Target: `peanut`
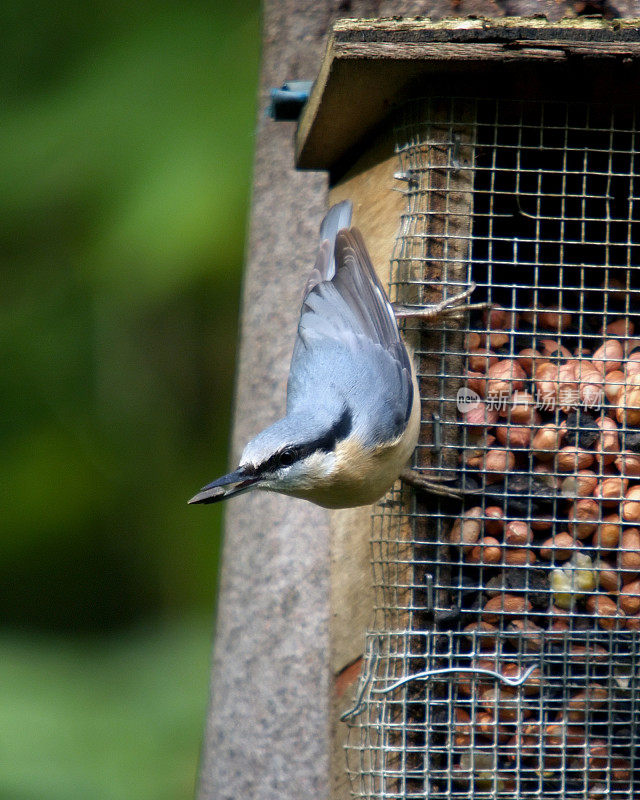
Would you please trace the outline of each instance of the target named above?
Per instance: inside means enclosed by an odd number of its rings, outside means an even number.
[[[618,427],[615,421],[607,417],[597,418],[596,423],[601,430],[601,433],[596,444],[595,449],[596,459],[603,465],[607,465],[613,462],[620,449],[619,444]]]
[[[509,326],[510,319],[510,315],[502,305],[495,303],[493,303],[491,307],[484,310],[482,316],[486,328],[493,330],[503,330]]]
[[[569,651],[572,660],[578,663],[588,663],[592,661],[607,661],[610,657],[610,653],[608,649],[598,644],[591,644],[588,646],[571,643]]]
[[[579,470],[575,475],[567,477],[562,483],[562,494],[566,497],[588,497],[592,495],[598,484],[598,480],[594,471],[586,470]]]
[[[573,749],[577,746],[582,747],[585,742],[585,731],[581,726],[575,725],[570,725],[563,721],[548,724],[545,729],[545,738],[548,746],[562,748],[568,747]]]
[[[612,371],[620,369],[624,355],[622,344],[616,339],[607,339],[593,354],[592,362],[595,368],[604,375]]]
[[[498,622],[503,615],[514,615],[521,616],[526,612],[530,612],[532,608],[530,602],[523,597],[506,593],[487,600],[483,610],[483,620],[492,624]]]
[[[485,736],[494,742],[507,742],[512,735],[508,727],[500,721],[496,721],[494,715],[493,710],[488,710],[484,711],[479,711],[476,715],[476,723],[478,731],[481,735]]]
[[[542,674],[540,668],[535,668],[521,685],[521,689],[525,695],[538,695],[541,684]],[[503,676],[513,680],[519,679],[525,671],[525,667],[520,667],[517,663],[510,662],[502,666],[499,670]]]
[[[564,619],[558,619],[554,620],[549,630],[546,635],[547,636],[552,639],[562,639],[565,633],[566,633],[570,630],[570,626],[568,622]]]
[[[549,330],[560,332],[565,330],[571,325],[572,319],[572,314],[557,307],[538,311],[537,319],[540,326]]]
[[[486,709],[492,712],[497,712],[498,719],[502,722],[515,722],[518,718],[518,701],[516,692],[510,687],[500,687],[493,685],[489,685],[481,687],[478,693],[480,702]]]
[[[482,336],[479,332],[471,331],[466,334],[465,344],[466,352],[479,349],[481,346]]]
[[[482,428],[489,428],[497,422],[498,416],[497,410],[489,407],[484,403],[479,402],[470,407],[468,411],[464,412],[464,423],[471,428],[481,429]]]
[[[547,410],[553,410],[556,405],[567,411],[577,403],[579,396],[578,384],[575,379],[573,364],[547,364],[536,370],[535,379],[539,400]]]
[[[621,371],[618,370],[608,373],[604,382],[604,391],[609,402],[617,405],[619,396],[625,385],[625,374]]]
[[[640,455],[628,450],[623,450],[614,460],[616,467],[622,475],[636,478],[640,477]]]
[[[616,603],[611,598],[606,595],[600,594],[594,594],[587,597],[586,606],[587,611],[597,617],[597,622],[599,626],[605,630],[613,630],[619,628],[620,620]]]
[[[497,506],[489,506],[485,508],[485,532],[490,535],[497,535],[502,533],[505,527],[505,523],[502,509]]]
[[[508,630],[516,632],[521,635],[524,640],[525,649],[529,652],[541,652],[543,645],[543,636],[545,632],[542,628],[529,619],[513,619],[508,626]]]
[[[529,448],[532,436],[532,431],[531,427],[511,425],[498,425],[496,428],[496,436],[498,441],[504,446],[519,449]]]
[[[479,621],[468,624],[464,627],[463,631],[474,647],[474,649],[477,644],[482,651],[491,651],[495,649],[496,635],[498,630],[496,626],[486,621]]]
[[[611,759],[610,768],[611,779],[613,783],[622,784],[625,794],[631,780],[631,764],[628,759],[621,757],[615,757]]]
[[[496,480],[500,480],[505,473],[512,471],[515,466],[515,456],[512,451],[494,448],[485,453],[483,460],[483,468],[486,473],[489,473],[485,479],[489,482]]]
[[[471,450],[465,450],[461,455],[464,464],[469,467],[474,469],[478,468],[482,465],[485,451],[485,448],[475,448]]]
[[[611,322],[604,328],[604,333],[610,336],[619,337],[630,337],[634,335],[635,329],[634,322],[630,319],[625,317],[625,318],[618,319]]]
[[[640,610],[640,579],[637,578],[623,585],[619,595],[619,604],[624,613],[630,616],[637,614]]]
[[[607,477],[602,479],[598,486],[594,492],[594,496],[596,500],[600,500],[604,506],[615,506],[622,500],[628,488],[629,481],[625,478],[617,477]]]
[[[514,390],[523,388],[526,374],[517,361],[509,359],[505,359],[491,365],[487,371],[487,397],[511,397]]]
[[[539,514],[539,515],[530,519],[529,523],[533,531],[537,532],[550,530],[553,526],[554,519],[552,514],[547,515]]]
[[[625,618],[624,623],[625,627],[629,630],[640,630],[640,613],[635,615],[629,616]]]
[[[595,566],[599,585],[606,593],[617,593],[620,587],[620,573],[610,562],[603,559],[597,559]]]
[[[600,739],[592,739],[588,745],[587,754],[588,758],[587,762],[588,776],[590,781],[596,780],[602,776],[609,760],[609,751],[606,742]]]
[[[588,712],[592,709],[598,709],[604,707],[609,699],[609,693],[607,689],[600,684],[594,682],[589,684],[586,688],[578,692],[574,693],[567,703],[567,719],[571,722],[583,722]]]
[[[470,552],[477,543],[481,533],[482,527],[481,519],[482,515],[482,509],[479,505],[467,510],[462,516],[455,520],[449,534],[449,542],[453,545],[460,547],[466,553]]]
[[[599,408],[602,404],[606,392],[605,385],[605,381],[601,373],[591,367],[589,370],[583,369],[578,377],[579,383],[578,397],[582,404],[587,408]]]
[[[468,370],[465,376],[465,383],[468,388],[480,396],[478,397],[484,398],[486,393],[486,376],[479,372]]]
[[[498,362],[499,358],[495,352],[487,348],[475,348],[469,351],[468,364],[470,370],[475,372],[486,373],[490,366]]]
[[[628,528],[622,533],[618,558],[618,566],[624,572],[636,574],[640,573],[640,530],[637,528]]]
[[[542,545],[540,551],[540,557],[546,560],[563,561],[569,559],[576,548],[576,544],[574,538],[567,532],[561,532],[546,540]]]
[[[530,348],[522,349],[517,356],[518,363],[519,363],[528,377],[531,377],[533,373],[535,364],[542,363],[544,360],[541,354],[537,350]]]
[[[567,359],[571,358],[571,354],[568,349],[553,339],[543,339],[538,341],[538,344],[541,350],[543,357],[547,358],[562,359]]]
[[[512,520],[506,524],[504,539],[506,544],[509,545],[522,547],[531,543],[533,539],[533,534],[527,523],[521,520]]]
[[[627,490],[623,501],[621,505],[621,513],[622,519],[626,522],[635,523],[640,521],[640,485],[636,485]]]
[[[470,746],[472,734],[471,718],[468,711],[458,706],[455,708],[454,735],[454,744],[458,747],[466,747]]]
[[[593,464],[594,458],[592,453],[571,445],[563,447],[559,450],[556,463],[559,470],[565,472],[574,472],[586,469]]]
[[[513,566],[524,566],[529,564],[533,564],[537,561],[534,552],[527,548],[507,548],[505,551],[504,560],[506,565]]]
[[[536,411],[535,398],[529,393],[522,390],[516,390],[513,394],[510,400],[500,412],[501,416],[507,417],[511,423],[518,425],[538,425],[540,420],[540,414]]]
[[[487,332],[483,337],[483,344],[487,347],[496,350],[507,344],[510,340],[509,334],[502,332]]]
[[[600,512],[598,504],[595,500],[588,498],[581,498],[574,503],[568,514],[569,524],[568,522],[569,532],[579,539],[585,539],[597,529],[600,518]]]
[[[640,371],[640,352],[634,352],[629,355],[626,363],[624,369],[627,380],[637,375]]]
[[[624,301],[627,295],[629,290],[626,283],[618,278],[612,277],[607,270],[606,278],[600,283],[600,287],[609,297]]]
[[[502,558],[502,550],[499,541],[493,537],[489,536],[485,536],[479,540],[477,544],[471,549],[467,556],[468,563],[477,564],[495,564],[500,562]]]
[[[534,436],[531,445],[533,451],[537,458],[543,461],[550,461],[558,450],[563,439],[566,434],[566,424],[564,421],[560,426],[550,423],[541,427]]]
[[[617,398],[618,405],[615,414],[617,421],[621,424],[632,426],[640,426],[640,373],[628,376],[627,381]]]
[[[526,754],[538,757],[542,748],[544,733],[544,726],[542,722],[537,721],[535,722],[530,722],[525,725],[522,732],[530,745],[530,749]]]
[[[594,534],[593,541],[594,546],[600,547],[606,550],[611,550],[617,547],[619,543],[622,530],[622,525],[618,513],[613,513],[604,517],[599,525],[597,530]]]

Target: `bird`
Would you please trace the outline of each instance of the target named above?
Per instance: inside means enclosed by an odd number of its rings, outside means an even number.
[[[330,509],[370,505],[382,497],[396,481],[410,459],[418,441],[421,415],[419,391],[415,368],[399,332],[396,315],[433,319],[444,313],[457,316],[474,306],[465,302],[475,287],[473,283],[466,291],[421,310],[393,308],[374,269],[360,230],[351,226],[353,204],[347,199],[332,206],[321,223],[318,254],[306,284],[287,385],[286,414],[248,442],[235,470],[204,486],[188,503],[208,505],[257,488],[303,499]],[[409,478],[413,485],[441,494],[460,496],[437,478],[433,482],[414,472]]]

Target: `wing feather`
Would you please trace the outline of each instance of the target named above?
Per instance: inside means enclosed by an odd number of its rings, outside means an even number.
[[[317,260],[307,285],[292,360],[287,392],[287,413],[314,408],[320,400],[326,409],[337,416],[346,405],[354,412],[355,422],[363,437],[374,443],[387,440],[403,431],[409,418],[413,400],[411,362],[398,330],[394,313],[373,267],[362,236],[358,230],[336,227],[347,218],[350,222],[351,211],[350,204],[331,208],[321,229],[323,237]]]

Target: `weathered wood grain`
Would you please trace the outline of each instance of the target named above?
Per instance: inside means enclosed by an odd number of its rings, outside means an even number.
[[[536,69],[564,69],[548,85],[555,93],[562,92],[563,82],[576,81],[576,74],[584,74],[584,86],[596,85],[607,73],[612,91],[625,82],[633,88],[640,78],[640,20],[606,20],[581,17],[552,24],[545,20],[514,18],[492,19],[404,20],[343,20],[334,26],[312,94],[301,118],[296,135],[296,157],[299,168],[334,170],[363,136],[383,120],[398,101],[421,83],[428,92],[457,76],[460,91],[464,90],[465,80],[485,74],[485,85],[490,88],[506,78],[503,67],[512,75],[522,74],[525,84]]]

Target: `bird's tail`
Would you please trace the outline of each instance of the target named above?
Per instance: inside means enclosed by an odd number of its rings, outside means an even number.
[[[351,224],[353,206],[351,200],[345,200],[332,206],[322,221],[320,229],[320,245],[315,264],[310,274],[304,290],[303,298],[319,283],[330,280],[334,277],[336,268],[335,255],[335,246],[337,234],[340,230],[350,228]]]
[[[320,229],[320,240],[322,244],[325,240],[329,242],[331,255],[329,270],[329,274],[323,279],[330,280],[335,275],[335,243],[338,232],[342,229],[349,229],[351,225],[353,206],[351,200],[345,200],[332,206],[322,221]]]

